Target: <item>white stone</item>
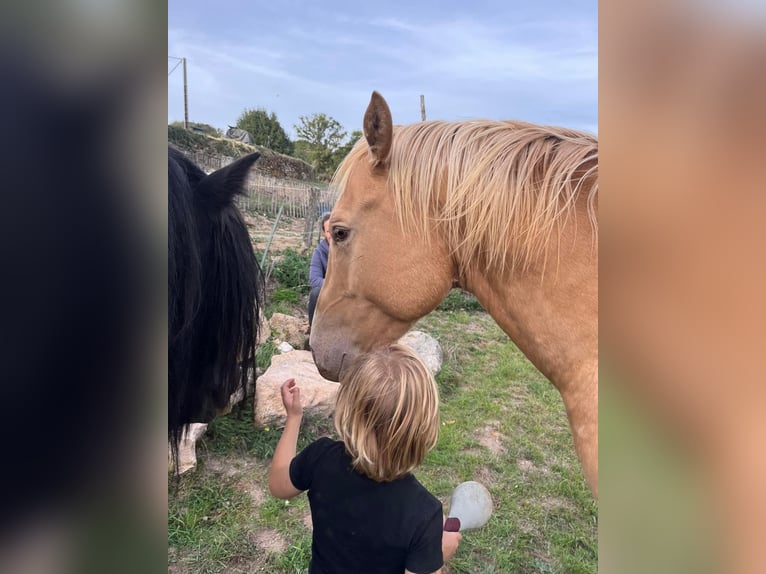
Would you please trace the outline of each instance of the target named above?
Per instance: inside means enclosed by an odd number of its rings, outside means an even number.
[[[280,353],[285,354],[283,353],[288,353],[295,350],[292,345],[286,342],[281,342],[277,347]]]
[[[399,343],[410,348],[418,355],[435,377],[440,370],[442,365],[443,357],[441,346],[436,339],[424,332],[415,330],[408,332],[398,340]]]

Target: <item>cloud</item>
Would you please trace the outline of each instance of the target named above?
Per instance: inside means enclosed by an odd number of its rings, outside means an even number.
[[[440,20],[431,18],[425,23],[409,17],[375,18],[356,11],[353,15],[327,12],[309,28],[301,19],[284,16],[257,34],[234,33],[225,28],[215,36],[211,28],[202,33],[193,29],[169,28],[169,54],[188,57],[196,113],[205,114],[211,124],[229,122],[245,107],[262,107],[275,112],[288,132],[301,116],[323,111],[339,120],[349,131],[358,128],[371,91],[376,88],[387,98],[399,124],[420,120],[418,96],[425,93],[428,118],[463,119],[468,117],[511,118],[589,129],[597,123],[597,23],[579,19],[528,19],[519,16],[509,25],[506,13],[490,18],[479,14]],[[168,90],[177,90],[179,79],[170,77]]]
[[[596,80],[598,72],[597,47],[595,43],[595,30],[585,22],[564,25],[559,22],[539,22],[508,26],[497,26],[471,20],[433,22],[428,25],[416,25],[393,19],[383,19],[372,22],[373,26],[402,33],[403,38],[394,45],[382,44],[378,51],[387,57],[393,57],[426,73],[444,73],[459,79],[505,80],[509,79],[562,81],[573,80]],[[587,37],[594,45],[582,41]]]

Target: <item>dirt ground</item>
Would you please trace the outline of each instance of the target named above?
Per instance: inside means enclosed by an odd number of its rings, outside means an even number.
[[[256,511],[270,497],[267,493],[269,460],[258,460],[254,458],[215,455],[198,448],[198,459],[201,463],[193,472],[220,476],[223,479],[233,479],[236,489],[249,495]],[[283,553],[290,547],[291,542],[284,534],[273,528],[262,527],[254,530],[250,535],[253,551],[247,556],[241,556],[231,559],[223,569],[219,570],[219,574],[246,574],[273,572],[273,564],[269,557]],[[168,548],[168,574],[192,574],[200,571],[191,564],[184,564],[184,551],[179,552],[176,548]],[[313,528],[310,511],[307,507],[298,521],[302,527],[309,533]],[[497,477],[486,473],[484,477],[485,484],[492,484]],[[442,574],[455,574],[448,564],[442,568]],[[441,501],[446,505],[446,499]]]
[[[305,226],[305,219],[281,217],[269,249],[269,253],[278,253],[288,248],[292,248],[300,252],[305,248],[303,235]],[[261,254],[265,248],[274,225],[274,220],[258,214],[245,214],[244,218],[247,225],[249,234],[255,248]],[[315,226],[312,238],[312,246],[316,245],[318,236],[317,231],[319,226]]]

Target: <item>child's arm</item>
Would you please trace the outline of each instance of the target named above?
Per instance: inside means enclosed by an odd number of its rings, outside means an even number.
[[[275,451],[269,474],[269,489],[272,495],[281,499],[289,499],[303,492],[294,487],[290,478],[289,471],[290,463],[296,455],[297,441],[302,415],[302,408],[300,400],[300,391],[293,378],[283,382],[281,389],[282,398],[287,414],[287,419],[285,428]]]
[[[445,563],[453,557],[457,549],[459,543],[462,538],[462,534],[459,532],[451,532],[443,531],[442,546],[443,559]],[[441,568],[430,574],[442,574],[442,568]],[[415,574],[408,570],[405,570],[405,574]]]
[[[451,532],[443,530],[441,540],[443,562],[445,563],[452,559],[462,538],[462,534],[459,532]],[[440,574],[443,572],[443,567],[439,569],[429,574]],[[405,574],[415,574],[415,573],[405,568]],[[446,516],[442,516],[443,524],[446,522]]]

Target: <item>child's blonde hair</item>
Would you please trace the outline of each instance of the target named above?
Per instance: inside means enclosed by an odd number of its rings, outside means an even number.
[[[335,427],[352,459],[353,468],[378,482],[395,480],[408,474],[421,464],[427,454],[436,445],[439,428],[439,405],[438,390],[432,374],[419,358],[407,347],[397,344],[391,344],[358,357],[342,378],[335,409]]]

